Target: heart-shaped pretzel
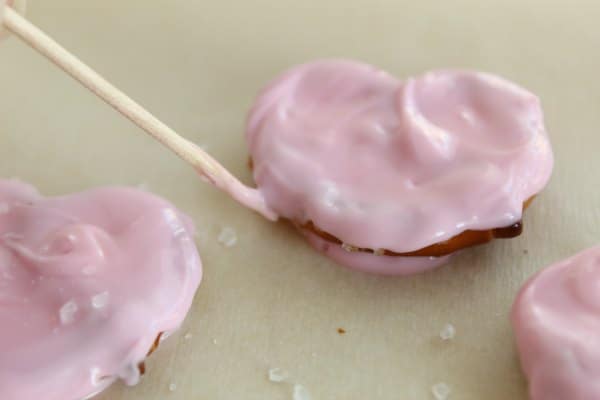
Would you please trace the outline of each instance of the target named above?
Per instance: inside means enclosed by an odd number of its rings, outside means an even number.
[[[598,335],[600,328],[600,246],[587,250],[544,269],[525,284],[518,295],[512,310],[512,320],[522,366],[529,381],[529,391],[531,400],[557,400],[570,399],[591,400],[600,398],[600,339]]]
[[[499,77],[477,72],[447,70],[430,72],[404,82],[369,65],[350,61],[334,60],[313,62],[293,68],[270,84],[259,96],[248,118],[247,133],[255,180],[269,207],[298,226],[315,246],[343,264],[371,272],[406,274],[420,271],[441,264],[452,251],[499,237],[519,235],[523,208],[548,182],[553,164],[553,156],[545,129],[539,100],[533,94]]]
[[[129,384],[137,383],[146,355],[155,348],[158,338],[177,329],[186,315],[201,278],[201,263],[193,238],[194,229],[191,221],[166,201],[139,190],[120,188],[97,189],[65,197],[43,198],[31,186],[15,181],[0,181],[0,400],[48,400],[83,399],[100,391],[119,377]]]

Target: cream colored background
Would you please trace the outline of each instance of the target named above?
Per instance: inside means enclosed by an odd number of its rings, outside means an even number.
[[[304,383],[315,399],[430,399],[430,385],[443,380],[452,386],[452,399],[479,400],[525,399],[525,383],[518,368],[507,314],[520,283],[541,267],[600,241],[599,147],[600,143],[600,3],[596,1],[513,0],[507,1],[279,0],[196,1],[164,0],[30,0],[29,18],[188,138],[208,146],[209,151],[246,182],[251,182],[242,132],[246,112],[259,88],[285,67],[315,58],[335,56],[358,58],[378,65],[402,77],[442,66],[477,68],[501,74],[540,94],[556,155],[556,169],[550,185],[525,218],[524,236],[465,252],[443,269],[411,278],[384,278],[343,270],[314,252],[284,223],[270,224],[200,181],[190,168],[14,38],[0,46],[0,173],[31,181],[47,194],[60,194],[99,185],[146,183],[152,191],[168,198],[193,217],[202,233],[199,243],[206,275],[181,334],[170,338],[148,362],[148,375],[136,388],[114,387],[99,400],[210,399],[274,400],[291,398],[291,385],[270,383],[265,376],[269,367],[288,369],[294,382]],[[215,241],[221,226],[233,226],[239,234],[239,244],[227,250]],[[437,335],[447,321],[456,325],[457,337],[450,343],[441,343]],[[339,326],[348,331],[343,337],[336,333]],[[170,383],[178,385],[175,393],[167,390]],[[194,334],[191,340],[182,339],[186,332]]]

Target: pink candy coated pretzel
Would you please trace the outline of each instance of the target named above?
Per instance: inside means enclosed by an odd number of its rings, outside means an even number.
[[[563,400],[567,399],[590,400],[600,399],[600,338],[598,334],[600,327],[600,247],[594,247],[547,267],[529,280],[520,291],[512,309],[512,320],[523,369],[529,381],[529,392],[531,400]]]
[[[190,220],[166,201],[142,191],[122,188],[105,188],[57,198],[42,198],[32,186],[14,181],[0,181],[0,371],[0,398],[8,400],[51,400],[82,399],[100,391],[119,378],[130,384],[136,384],[140,375],[140,366],[160,335],[171,333],[179,327],[188,311],[201,278],[201,262],[194,243],[194,228]]]
[[[443,70],[402,81],[372,66],[352,61],[334,60],[313,62],[293,68],[274,81],[261,93],[248,119],[247,134],[255,180],[269,207],[281,216],[293,221],[309,237],[311,244],[342,264],[370,272],[401,274],[418,272],[441,264],[448,257],[415,257],[391,256],[387,253],[409,253],[453,238],[468,230],[480,231],[511,226],[520,222],[524,205],[547,185],[553,166],[553,155],[544,126],[539,100],[531,93],[499,77],[478,72]],[[372,254],[361,253],[358,249],[370,249]]]

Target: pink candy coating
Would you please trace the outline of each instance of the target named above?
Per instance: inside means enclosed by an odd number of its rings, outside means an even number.
[[[190,220],[166,201],[142,191],[122,188],[102,188],[62,197],[44,198],[31,186],[15,181],[0,181],[0,400],[78,400],[98,392],[119,377],[129,384],[135,384],[139,378],[138,364],[144,360],[158,335],[176,330],[185,318],[201,278],[201,263],[193,238],[194,229]]]
[[[529,391],[531,400],[596,400],[600,398],[600,246],[587,250],[544,269],[528,281],[520,291],[512,309],[512,321],[515,332],[517,345],[523,369],[529,381]]]
[[[302,232],[311,246],[316,250],[324,254],[341,265],[364,272],[385,275],[408,275],[423,272],[427,270],[435,268],[447,262],[451,255],[443,257],[414,257],[392,256],[375,256],[372,254],[364,252],[351,252],[344,249],[340,246],[327,241],[323,239],[319,236],[307,230],[302,230]]]
[[[444,70],[431,72],[403,82],[388,74],[371,66],[353,61],[334,60],[313,62],[295,67],[271,83],[259,96],[248,118],[246,134],[254,166],[254,178],[269,207],[281,216],[301,224],[311,220],[320,229],[355,247],[390,250],[398,253],[411,252],[451,238],[466,230],[484,230],[509,226],[521,220],[523,203],[542,190],[552,173],[553,156],[545,129],[539,100],[533,94],[499,77],[477,72]],[[341,263],[365,270],[392,273],[418,272],[431,267],[431,263],[424,263],[422,268],[390,264],[387,258],[368,259],[362,254],[354,253],[344,257],[332,257]],[[373,268],[380,261],[380,268]]]

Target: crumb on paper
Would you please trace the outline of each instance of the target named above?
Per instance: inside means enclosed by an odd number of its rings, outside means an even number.
[[[303,385],[299,384],[294,384],[293,389],[293,400],[310,400],[311,398],[310,394],[306,388]]]
[[[224,227],[221,231],[218,236],[218,242],[225,246],[226,247],[230,247],[234,246],[237,242],[237,237],[236,232],[233,228],[229,227]]]
[[[528,250],[526,249],[524,249],[523,252],[526,256],[528,254]]]
[[[439,334],[440,338],[445,341],[450,340],[454,338],[456,334],[456,330],[454,326],[453,325],[448,323],[448,324],[444,325]]]
[[[168,388],[170,392],[173,392],[177,390],[177,385],[174,383],[170,383]]]
[[[215,346],[216,344],[217,346],[218,342],[216,338],[214,338],[213,337],[212,342]]]
[[[184,337],[185,340],[188,341],[193,337],[192,333],[189,333],[189,332],[185,334]]]
[[[337,331],[340,335],[344,335],[346,332],[347,331],[343,328],[338,328]]]
[[[436,400],[445,400],[449,399],[449,398],[451,391],[450,387],[444,382],[440,382],[435,384],[431,387],[431,391],[435,399]]]
[[[283,370],[280,368],[275,367],[268,370],[268,378],[271,382],[275,382],[278,383],[283,382],[289,378],[289,374],[287,371]]]

